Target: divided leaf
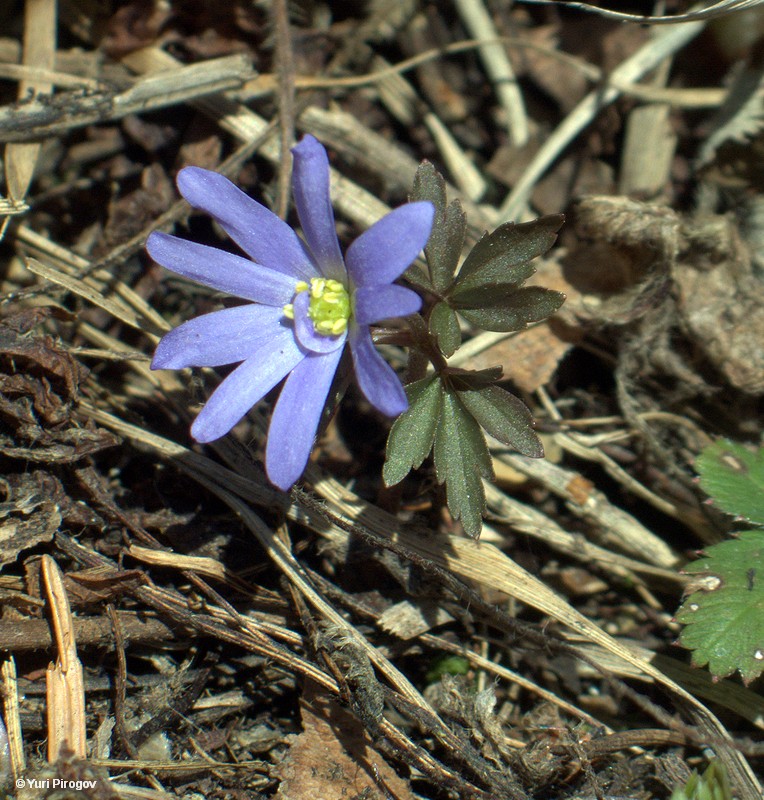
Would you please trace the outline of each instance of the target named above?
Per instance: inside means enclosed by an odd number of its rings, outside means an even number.
[[[442,384],[437,376],[431,376],[411,384],[405,388],[409,399],[409,408],[396,420],[391,429],[387,443],[386,460],[383,469],[383,478],[386,485],[391,486],[403,480],[410,471],[419,467],[432,449],[436,429],[440,417],[443,391]]]
[[[694,651],[691,659],[696,666],[707,665],[713,676],[725,677],[738,670],[747,685],[764,671],[764,531],[751,531],[740,532],[739,537],[707,548],[705,557],[693,562],[685,570],[696,577],[690,585],[696,590],[687,596],[675,618],[686,626],[678,639],[681,645]]]
[[[700,476],[700,485],[722,510],[730,514],[742,516],[748,521],[758,525],[764,525],[764,449],[753,452],[741,445],[725,439],[720,439],[705,449],[697,459],[696,466]]]
[[[410,199],[412,202],[423,201],[429,201],[433,203],[437,213],[442,213],[446,205],[446,188],[444,178],[430,162],[425,160],[421,162],[415,174],[412,192]]]
[[[486,287],[479,288],[452,297],[452,305],[467,321],[486,330],[495,331],[511,331],[524,329],[528,323],[540,321],[556,311],[566,299],[564,294],[539,287],[514,288],[508,297],[503,295],[500,287]],[[491,297],[500,302],[495,305],[488,305]]]
[[[479,370],[467,370],[449,367],[445,372],[448,377],[449,385],[457,391],[466,391],[480,388],[494,384],[502,378],[503,372],[503,368],[497,365]]]
[[[530,411],[520,399],[495,385],[481,388],[458,392],[459,399],[483,429],[496,439],[526,456],[537,458],[543,457],[544,451],[540,440],[533,430],[533,421]]]
[[[445,292],[452,281],[460,260],[466,231],[466,216],[459,201],[455,200],[442,211],[436,211],[432,232],[424,251],[427,261],[434,289],[439,293]]]
[[[448,359],[461,345],[461,332],[458,320],[454,311],[445,301],[440,301],[434,307],[430,315],[429,324],[430,333],[437,339],[438,346],[442,354]]]
[[[448,507],[453,517],[461,520],[467,534],[474,537],[480,536],[485,499],[481,478],[493,478],[492,464],[482,431],[473,417],[461,403],[455,392],[445,390],[443,395],[442,412],[435,434],[434,457],[437,479],[446,485]]]
[[[425,249],[425,254],[429,269],[430,287],[438,293],[444,292],[451,283],[461,257],[466,229],[466,217],[457,199],[447,206],[445,180],[430,162],[424,161],[420,165],[415,176],[411,200],[416,201],[426,200],[432,202],[436,210],[431,234]]]
[[[419,467],[432,449],[437,480],[445,485],[448,506],[454,519],[460,519],[468,535],[479,536],[485,503],[482,479],[493,477],[492,463],[483,431],[528,457],[543,457],[543,447],[533,430],[531,414],[519,399],[494,385],[501,376],[501,369],[475,372],[451,367],[439,355],[449,359],[460,346],[462,339],[457,313],[484,330],[513,331],[551,315],[564,302],[564,294],[538,287],[521,286],[535,271],[530,262],[550,249],[565,218],[561,215],[546,216],[525,224],[507,223],[481,238],[459,268],[466,232],[466,217],[458,200],[447,204],[446,182],[430,162],[422,162],[416,173],[411,201],[432,201],[436,211],[432,231],[424,251],[428,272],[413,264],[406,276],[427,293],[426,318],[412,317],[413,340],[420,345],[412,348],[411,362],[423,372],[425,355],[437,373],[407,387],[411,407],[391,427],[383,476],[388,486],[398,483],[413,469]]]
[[[556,240],[557,232],[564,222],[564,215],[548,215],[523,224],[505,223],[491,233],[485,235],[475,246],[465,260],[455,282],[460,291],[494,283],[519,285],[536,271],[528,262],[549,250]]]

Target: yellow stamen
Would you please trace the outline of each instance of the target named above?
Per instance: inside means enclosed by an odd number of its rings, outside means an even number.
[[[303,281],[298,282],[295,287],[295,294],[310,289],[310,301],[308,311],[308,315],[312,322],[315,332],[323,336],[339,336],[347,330],[351,309],[350,297],[344,285],[339,281],[333,279],[313,278],[309,284]],[[294,303],[289,303],[283,307],[284,316],[289,319],[294,319]]]

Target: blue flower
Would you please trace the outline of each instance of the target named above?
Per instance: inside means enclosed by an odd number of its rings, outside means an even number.
[[[306,242],[269,210],[248,196],[220,174],[195,167],[183,168],[176,179],[181,194],[191,205],[211,215],[252,260],[157,231],[148,236],[147,249],[152,258],[167,269],[209,287],[252,302],[192,319],[162,337],[151,364],[153,370],[219,366],[241,362],[217,387],[192,425],[191,433],[198,442],[209,442],[224,436],[262,397],[286,377],[271,419],[266,448],[266,471],[272,484],[286,491],[301,476],[310,454],[327,395],[346,343],[350,346],[357,384],[371,404],[391,418],[407,410],[407,399],[398,377],[375,350],[368,325],[385,319],[412,314],[420,309],[422,299],[413,291],[393,283],[411,263],[429,239],[435,208],[428,202],[409,203],[392,211],[351,243],[345,260],[339,248],[329,190],[329,164],[325,148],[313,137],[307,134],[294,149],[293,186],[294,200]]]

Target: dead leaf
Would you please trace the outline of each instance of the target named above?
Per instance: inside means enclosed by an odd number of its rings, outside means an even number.
[[[680,233],[681,219],[672,209],[661,205],[642,203],[621,197],[591,196],[582,199],[576,206],[576,231],[580,240],[564,257],[565,276],[580,293],[575,313],[581,318],[592,322],[624,325],[634,321],[655,307],[666,295],[670,288],[671,271],[676,261],[681,239]]]
[[[76,395],[76,388],[87,374],[87,370],[72,358],[70,354],[55,345],[51,336],[29,336],[21,334],[6,322],[0,322],[0,369],[7,357],[10,363],[12,374],[18,371],[13,368],[19,366],[17,358],[27,359],[35,367],[41,368],[46,372],[62,379],[66,388],[67,400]],[[20,374],[29,375],[32,370],[26,369]],[[23,360],[19,365],[25,365]]]
[[[118,443],[119,439],[109,432],[96,428],[92,421],[76,422],[72,417],[79,394],[79,387],[89,372],[49,336],[38,336],[19,332],[43,317],[28,315],[22,319],[16,314],[7,322],[0,322],[0,421],[4,424],[0,430],[0,453],[9,457],[28,461],[68,463]]]
[[[737,389],[755,395],[764,393],[764,352],[760,344],[764,339],[764,285],[753,272],[750,257],[733,223],[721,217],[707,220],[704,224],[707,232],[698,224],[686,229],[693,244],[674,269],[674,279],[677,287],[679,311],[690,336],[716,369]],[[713,240],[713,247],[718,259],[716,264],[709,264],[708,253],[702,259],[697,244]]]
[[[140,570],[125,570],[119,571],[106,567],[98,567],[71,573],[67,573],[64,577],[64,582],[71,605],[78,607],[86,605],[98,604],[112,600],[121,594],[133,591],[140,586],[146,584],[146,575]]]
[[[571,68],[561,69],[556,59],[550,57],[549,52],[554,52],[559,46],[560,24],[557,22],[553,24],[523,29],[523,37],[539,47],[550,51],[546,52],[533,48],[509,48],[514,68],[518,76],[528,76],[534,81],[559,104],[561,110],[567,114],[585,95],[587,88],[587,80],[582,71]]]
[[[176,198],[175,188],[161,167],[157,163],[143,169],[140,188],[114,201],[109,207],[109,217],[104,230],[104,242],[108,249],[133,237],[150,225],[151,221],[168,209]]]
[[[52,540],[61,523],[62,519],[57,504],[45,491],[45,474],[38,471],[30,473],[9,476],[0,485],[5,491],[5,499],[0,504],[0,567],[16,561],[20,552]]]
[[[408,786],[373,748],[369,736],[358,720],[331,698],[316,694],[309,685],[300,703],[303,729],[299,735],[290,737],[291,746],[287,755],[277,768],[281,784],[276,794],[277,800],[317,800],[321,798],[363,797],[369,800],[386,800],[387,793],[381,787],[386,786],[397,800],[415,800]]]
[[[167,7],[157,5],[151,0],[133,0],[117,10],[106,25],[106,34],[101,45],[107,55],[116,61],[128,53],[153,44],[157,39],[158,33],[166,23],[171,13]]]

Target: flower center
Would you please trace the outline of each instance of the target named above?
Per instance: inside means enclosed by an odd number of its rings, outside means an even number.
[[[351,306],[349,294],[343,284],[336,280],[320,278],[312,278],[309,284],[303,281],[298,282],[296,286],[296,293],[310,290],[310,301],[308,313],[316,333],[325,336],[338,336],[346,331],[351,312]],[[287,318],[294,319],[294,307],[291,303],[284,306],[284,313]]]

